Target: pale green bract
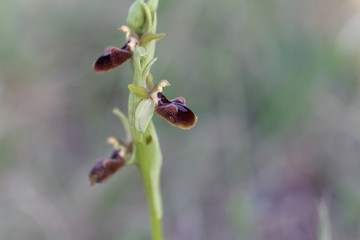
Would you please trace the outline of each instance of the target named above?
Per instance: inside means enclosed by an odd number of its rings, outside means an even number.
[[[141,133],[145,133],[145,131],[147,128],[154,114],[154,111],[155,105],[152,99],[145,99],[141,101],[136,109],[135,114],[135,129]]]

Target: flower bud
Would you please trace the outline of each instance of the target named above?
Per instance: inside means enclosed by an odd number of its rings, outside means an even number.
[[[104,72],[112,70],[117,67],[119,66],[132,57],[132,52],[128,42],[121,49],[114,47],[107,47],[102,55],[94,62],[93,67],[94,71],[97,72]]]
[[[157,92],[157,103],[155,109],[156,113],[171,124],[182,129],[189,129],[195,126],[197,119],[196,115],[185,105],[185,99],[181,97],[175,99],[170,102],[161,92]]]
[[[143,32],[144,32],[146,19],[144,7],[142,2],[144,1],[137,0],[130,6],[127,20],[127,24],[131,29],[134,32],[140,36],[141,36]]]

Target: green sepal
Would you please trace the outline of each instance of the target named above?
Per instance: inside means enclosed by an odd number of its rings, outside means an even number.
[[[137,96],[141,98],[141,99],[145,99],[149,98],[149,95],[147,89],[143,87],[138,87],[133,84],[129,84],[128,86],[129,90]]]
[[[143,35],[140,40],[141,45],[146,45],[150,42],[154,40],[159,40],[165,37],[167,35],[164,33],[147,33]]]

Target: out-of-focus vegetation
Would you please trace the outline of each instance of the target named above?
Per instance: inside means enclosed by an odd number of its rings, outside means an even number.
[[[319,219],[319,207],[326,208],[332,239],[359,239],[360,207],[360,90],[359,86],[360,22],[360,1],[288,0],[160,1],[158,30],[168,35],[157,46],[158,61],[153,68],[154,79],[168,79],[173,85],[166,90],[168,98],[184,96],[199,118],[197,126],[192,131],[182,131],[172,127],[159,118],[155,120],[164,155],[162,183],[166,239],[217,240],[222,239],[313,240],[323,224]],[[128,64],[106,75],[92,73],[92,63],[108,44],[121,47],[125,37],[115,29],[126,22],[127,10],[132,1],[4,0],[0,3],[0,202],[0,239],[54,240],[61,239],[88,240],[149,239],[149,224],[143,187],[135,167],[126,168],[105,184],[91,188],[86,177],[95,160],[110,155],[111,146],[105,144],[108,136],[125,134],[111,111],[116,105],[125,111],[131,74]]]

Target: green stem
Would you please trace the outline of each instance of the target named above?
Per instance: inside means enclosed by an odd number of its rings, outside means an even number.
[[[136,122],[135,115],[136,109],[142,99],[131,91],[130,92],[128,106],[128,114],[131,131],[133,138],[133,148],[137,165],[141,174],[145,189],[146,197],[147,198],[151,224],[152,236],[152,240],[162,240],[162,205],[160,187],[160,174],[162,162],[162,155],[156,131],[151,120],[144,134],[136,130],[135,123]],[[133,84],[138,87],[146,87],[146,76],[143,75],[145,67],[153,60],[155,48],[155,41],[151,41],[146,46],[147,51],[146,56],[140,56],[140,55],[136,48],[132,59],[132,63],[134,74]],[[158,3],[158,0],[148,0],[147,11],[151,13],[151,16],[146,16],[151,18],[151,24],[150,33],[156,33],[156,11]]]
[[[146,194],[150,216],[152,232],[152,240],[162,240],[162,205],[160,187],[160,173],[162,162],[162,157],[161,153],[158,139],[153,123],[151,122],[145,134],[145,142],[137,142],[135,145],[135,149],[138,162],[139,169],[142,176]]]
[[[160,173],[162,162],[162,156],[158,138],[156,132],[154,125],[151,121],[144,135],[138,140],[140,141],[135,141],[133,146],[137,165],[141,174],[145,189],[146,196],[148,203],[149,212],[150,216],[152,233],[152,240],[162,240],[162,204],[160,186]],[[132,92],[130,98],[137,98]],[[131,112],[129,105],[129,117]]]

